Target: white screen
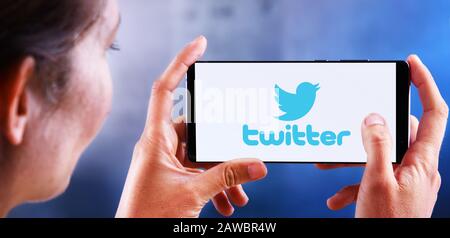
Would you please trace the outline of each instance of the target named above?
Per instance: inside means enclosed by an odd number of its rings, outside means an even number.
[[[196,133],[196,161],[201,162],[220,162],[240,158],[258,158],[267,162],[367,162],[361,138],[361,125],[365,117],[372,112],[379,113],[386,119],[393,141],[396,141],[396,63],[218,63],[204,63],[195,64],[195,111]],[[390,158],[395,162],[395,144]],[[270,132],[274,133],[272,138]]]

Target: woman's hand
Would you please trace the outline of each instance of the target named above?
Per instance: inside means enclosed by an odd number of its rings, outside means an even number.
[[[410,147],[406,153],[400,165],[396,166],[392,165],[390,156],[393,143],[390,136],[385,120],[377,114],[370,114],[363,123],[362,128],[364,147],[368,155],[368,159],[361,184],[348,186],[339,191],[327,201],[328,208],[335,210],[340,209],[356,201],[356,217],[431,217],[441,183],[441,179],[438,169],[438,162],[440,149],[445,132],[448,115],[448,108],[437,87],[430,73],[417,56],[411,56],[408,60],[411,70],[411,78],[413,83],[418,89],[423,108],[423,114],[420,123],[415,117],[411,117],[410,134]],[[348,166],[342,165],[316,165],[322,169],[329,169]]]
[[[185,123],[181,120],[173,122],[171,118],[173,100],[172,93],[187,72],[189,66],[202,56],[206,48],[207,43],[205,37],[199,37],[183,49],[158,80],[154,82],[149,107],[146,125],[143,133],[135,148],[132,161],[116,217],[198,217],[205,204],[211,199],[219,212],[226,216],[232,215],[234,209],[231,202],[238,206],[245,206],[249,200],[240,184],[264,178],[267,172],[265,165],[261,161],[254,159],[240,159],[216,165],[200,166],[190,162],[186,157],[185,144]],[[205,171],[198,169],[198,167],[207,167]]]

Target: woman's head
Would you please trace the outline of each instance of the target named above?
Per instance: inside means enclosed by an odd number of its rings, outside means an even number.
[[[112,46],[119,21],[119,15],[116,0],[5,0],[0,2],[0,166],[0,185],[14,193],[15,198],[10,203],[47,199],[62,192],[67,185],[74,168],[81,154],[96,135],[110,108],[111,96],[111,80],[105,52]]]

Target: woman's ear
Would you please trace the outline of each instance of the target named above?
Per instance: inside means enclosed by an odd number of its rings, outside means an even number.
[[[27,89],[27,84],[33,75],[35,67],[35,60],[31,57],[25,57],[14,65],[14,66],[7,70],[5,74],[1,75],[3,83],[0,84],[0,129],[11,145],[18,145],[22,143],[23,138],[28,119],[29,119],[29,97]]]

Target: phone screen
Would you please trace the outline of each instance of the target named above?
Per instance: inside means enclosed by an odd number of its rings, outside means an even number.
[[[258,158],[267,162],[357,163],[366,163],[366,158],[361,133],[361,126],[365,117],[371,113],[378,113],[384,117],[391,133],[393,142],[397,141],[397,62],[391,62],[255,62],[198,62],[191,67],[188,79],[192,99],[189,119],[194,126],[189,126],[189,137],[191,148],[189,154],[198,162],[221,162],[239,158]],[[392,162],[397,162],[396,142],[392,149]]]

